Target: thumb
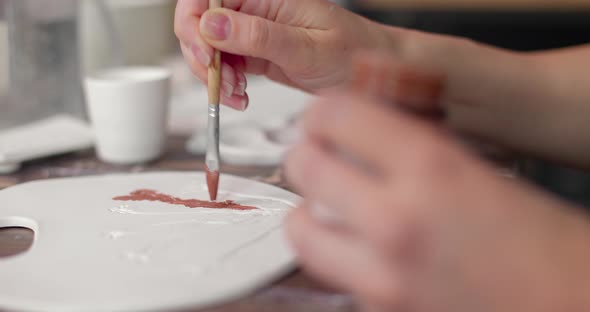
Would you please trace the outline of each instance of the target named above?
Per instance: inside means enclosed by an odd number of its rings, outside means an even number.
[[[271,21],[263,18],[225,9],[214,9],[206,12],[202,17],[200,23],[200,31],[207,42],[215,48],[227,53],[264,59],[280,66],[290,68],[299,67],[310,60],[311,42],[308,33],[301,29]]]

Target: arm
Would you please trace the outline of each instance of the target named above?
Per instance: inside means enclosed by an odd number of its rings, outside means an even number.
[[[590,78],[585,65],[590,63],[590,45],[560,50],[532,53],[518,53],[490,47],[462,39],[411,32],[404,32],[393,28],[389,30],[393,37],[404,37],[398,53],[403,61],[430,67],[443,72],[447,79],[442,103],[445,107],[450,125],[460,131],[504,146],[514,150],[581,167],[590,168],[590,87]]]
[[[229,0],[225,2],[226,8],[207,12],[207,0],[180,0],[176,12],[176,32],[181,42],[182,50],[195,75],[206,83],[206,67],[212,47],[225,51],[222,71],[224,104],[243,111],[248,105],[245,73],[265,75],[271,79],[312,92],[346,86],[351,76],[351,58],[362,50],[384,50],[397,61],[431,68],[441,72],[446,78],[446,86],[442,101],[446,108],[450,125],[465,133],[485,139],[512,149],[571,164],[590,168],[590,138],[580,134],[590,133],[586,127],[586,116],[590,116],[590,105],[585,105],[585,99],[590,99],[590,92],[578,87],[590,79],[585,77],[582,65],[587,48],[576,50],[535,54],[516,53],[490,47],[459,38],[428,34],[409,30],[379,25],[325,1],[314,0],[296,1],[279,1]],[[579,62],[570,60],[575,55]]]
[[[464,312],[477,310],[511,312],[589,311],[590,305],[590,247],[590,219],[579,209],[517,180],[501,178],[493,168],[468,153],[451,138],[423,119],[384,107],[381,102],[352,93],[325,96],[315,102],[302,121],[305,138],[294,148],[286,159],[285,172],[293,188],[304,197],[304,202],[290,215],[288,233],[303,268],[328,283],[353,295],[371,311]]]

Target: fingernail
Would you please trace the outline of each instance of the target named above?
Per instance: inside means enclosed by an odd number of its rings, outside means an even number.
[[[248,98],[246,97],[238,97],[237,95],[233,95],[230,97],[226,97],[224,93],[222,101],[222,104],[233,109],[237,111],[245,111],[248,107]]]
[[[195,57],[200,63],[206,67],[210,66],[211,61],[211,57],[208,53],[204,52],[201,48],[194,44],[191,48],[192,52]]]
[[[201,28],[203,35],[211,39],[216,40],[224,40],[228,38],[230,33],[231,27],[229,18],[225,15],[221,13],[217,12],[209,12],[204,15],[201,21]]]
[[[229,98],[230,97],[234,94],[234,90],[235,88],[230,82],[226,81],[222,81],[221,91],[222,91],[224,96]]]
[[[246,91],[247,85],[247,81],[244,75],[243,74],[239,74],[238,77],[238,82],[237,87],[235,91],[236,94],[240,96],[244,96]]]
[[[241,111],[245,111],[248,108],[249,104],[249,100],[246,98],[245,98],[240,101],[240,105]]]

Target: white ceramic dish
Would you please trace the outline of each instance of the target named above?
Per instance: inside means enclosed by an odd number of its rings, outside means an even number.
[[[300,136],[299,130],[294,127],[280,124],[278,127],[264,127],[260,123],[252,122],[237,122],[233,124],[226,124],[222,129],[220,140],[220,146],[221,158],[224,163],[238,165],[275,166],[280,164],[285,154],[297,141]],[[191,153],[200,154],[205,154],[207,139],[205,135],[195,135],[186,144],[187,148]]]
[[[76,118],[65,115],[59,115],[39,121],[0,132],[0,174],[10,173],[19,169],[22,162],[54,155],[86,149],[92,147],[94,143],[94,137],[90,128],[87,123]]]
[[[113,200],[113,196],[124,195],[135,189],[146,188],[184,198],[207,198],[203,173],[185,173],[172,172],[128,175],[115,175],[57,180],[29,183],[0,191],[0,227],[21,226],[35,230],[35,240],[30,250],[18,256],[0,260],[0,309],[30,311],[166,311],[178,308],[198,308],[238,298],[267,284],[293,269],[294,257],[283,236],[282,225],[287,213],[300,198],[290,192],[268,185],[242,178],[223,175],[220,184],[220,199],[232,199],[242,204],[259,205],[262,210],[248,211],[194,209],[155,202],[122,202]]]
[[[255,77],[250,77],[248,89],[251,105],[245,112],[239,112],[223,107],[221,114],[221,136],[220,141],[221,157],[224,163],[243,165],[254,165],[271,166],[280,164],[284,153],[293,145],[299,135],[292,122],[301,114],[312,97],[304,92],[278,84],[269,80]],[[185,92],[178,92],[172,100],[170,120],[169,124],[171,132],[179,134],[193,134],[186,146],[188,151],[195,154],[203,154],[206,146],[207,104],[207,88],[195,86]]]

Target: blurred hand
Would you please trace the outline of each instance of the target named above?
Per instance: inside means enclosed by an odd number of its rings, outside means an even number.
[[[306,137],[290,154],[285,165],[286,173],[294,188],[306,199],[288,220],[288,232],[301,264],[308,272],[357,297],[368,311],[466,312],[477,311],[584,311],[590,308],[587,292],[590,287],[589,247],[590,232],[587,218],[568,205],[516,180],[510,180],[500,176],[490,167],[467,152],[436,125],[387,106],[366,96],[340,93],[323,97],[311,106],[303,121]]]
[[[248,105],[245,73],[264,75],[273,80],[311,92],[343,85],[348,79],[350,72],[349,64],[351,55],[359,50],[388,49],[392,44],[391,31],[386,31],[384,27],[349,12],[326,0],[225,0],[223,9],[208,10],[208,0],[179,0],[176,8],[175,31],[181,43],[182,51],[194,74],[202,81],[206,83],[207,77],[207,67],[213,56],[213,47],[222,51],[222,100],[227,106],[243,111]]]
[[[382,52],[374,52],[362,51],[352,56],[352,78],[348,87],[354,91],[377,99],[391,106],[415,112],[424,117],[442,117],[444,113],[444,94],[447,87],[447,74],[443,71],[425,66],[420,66],[402,61]]]

